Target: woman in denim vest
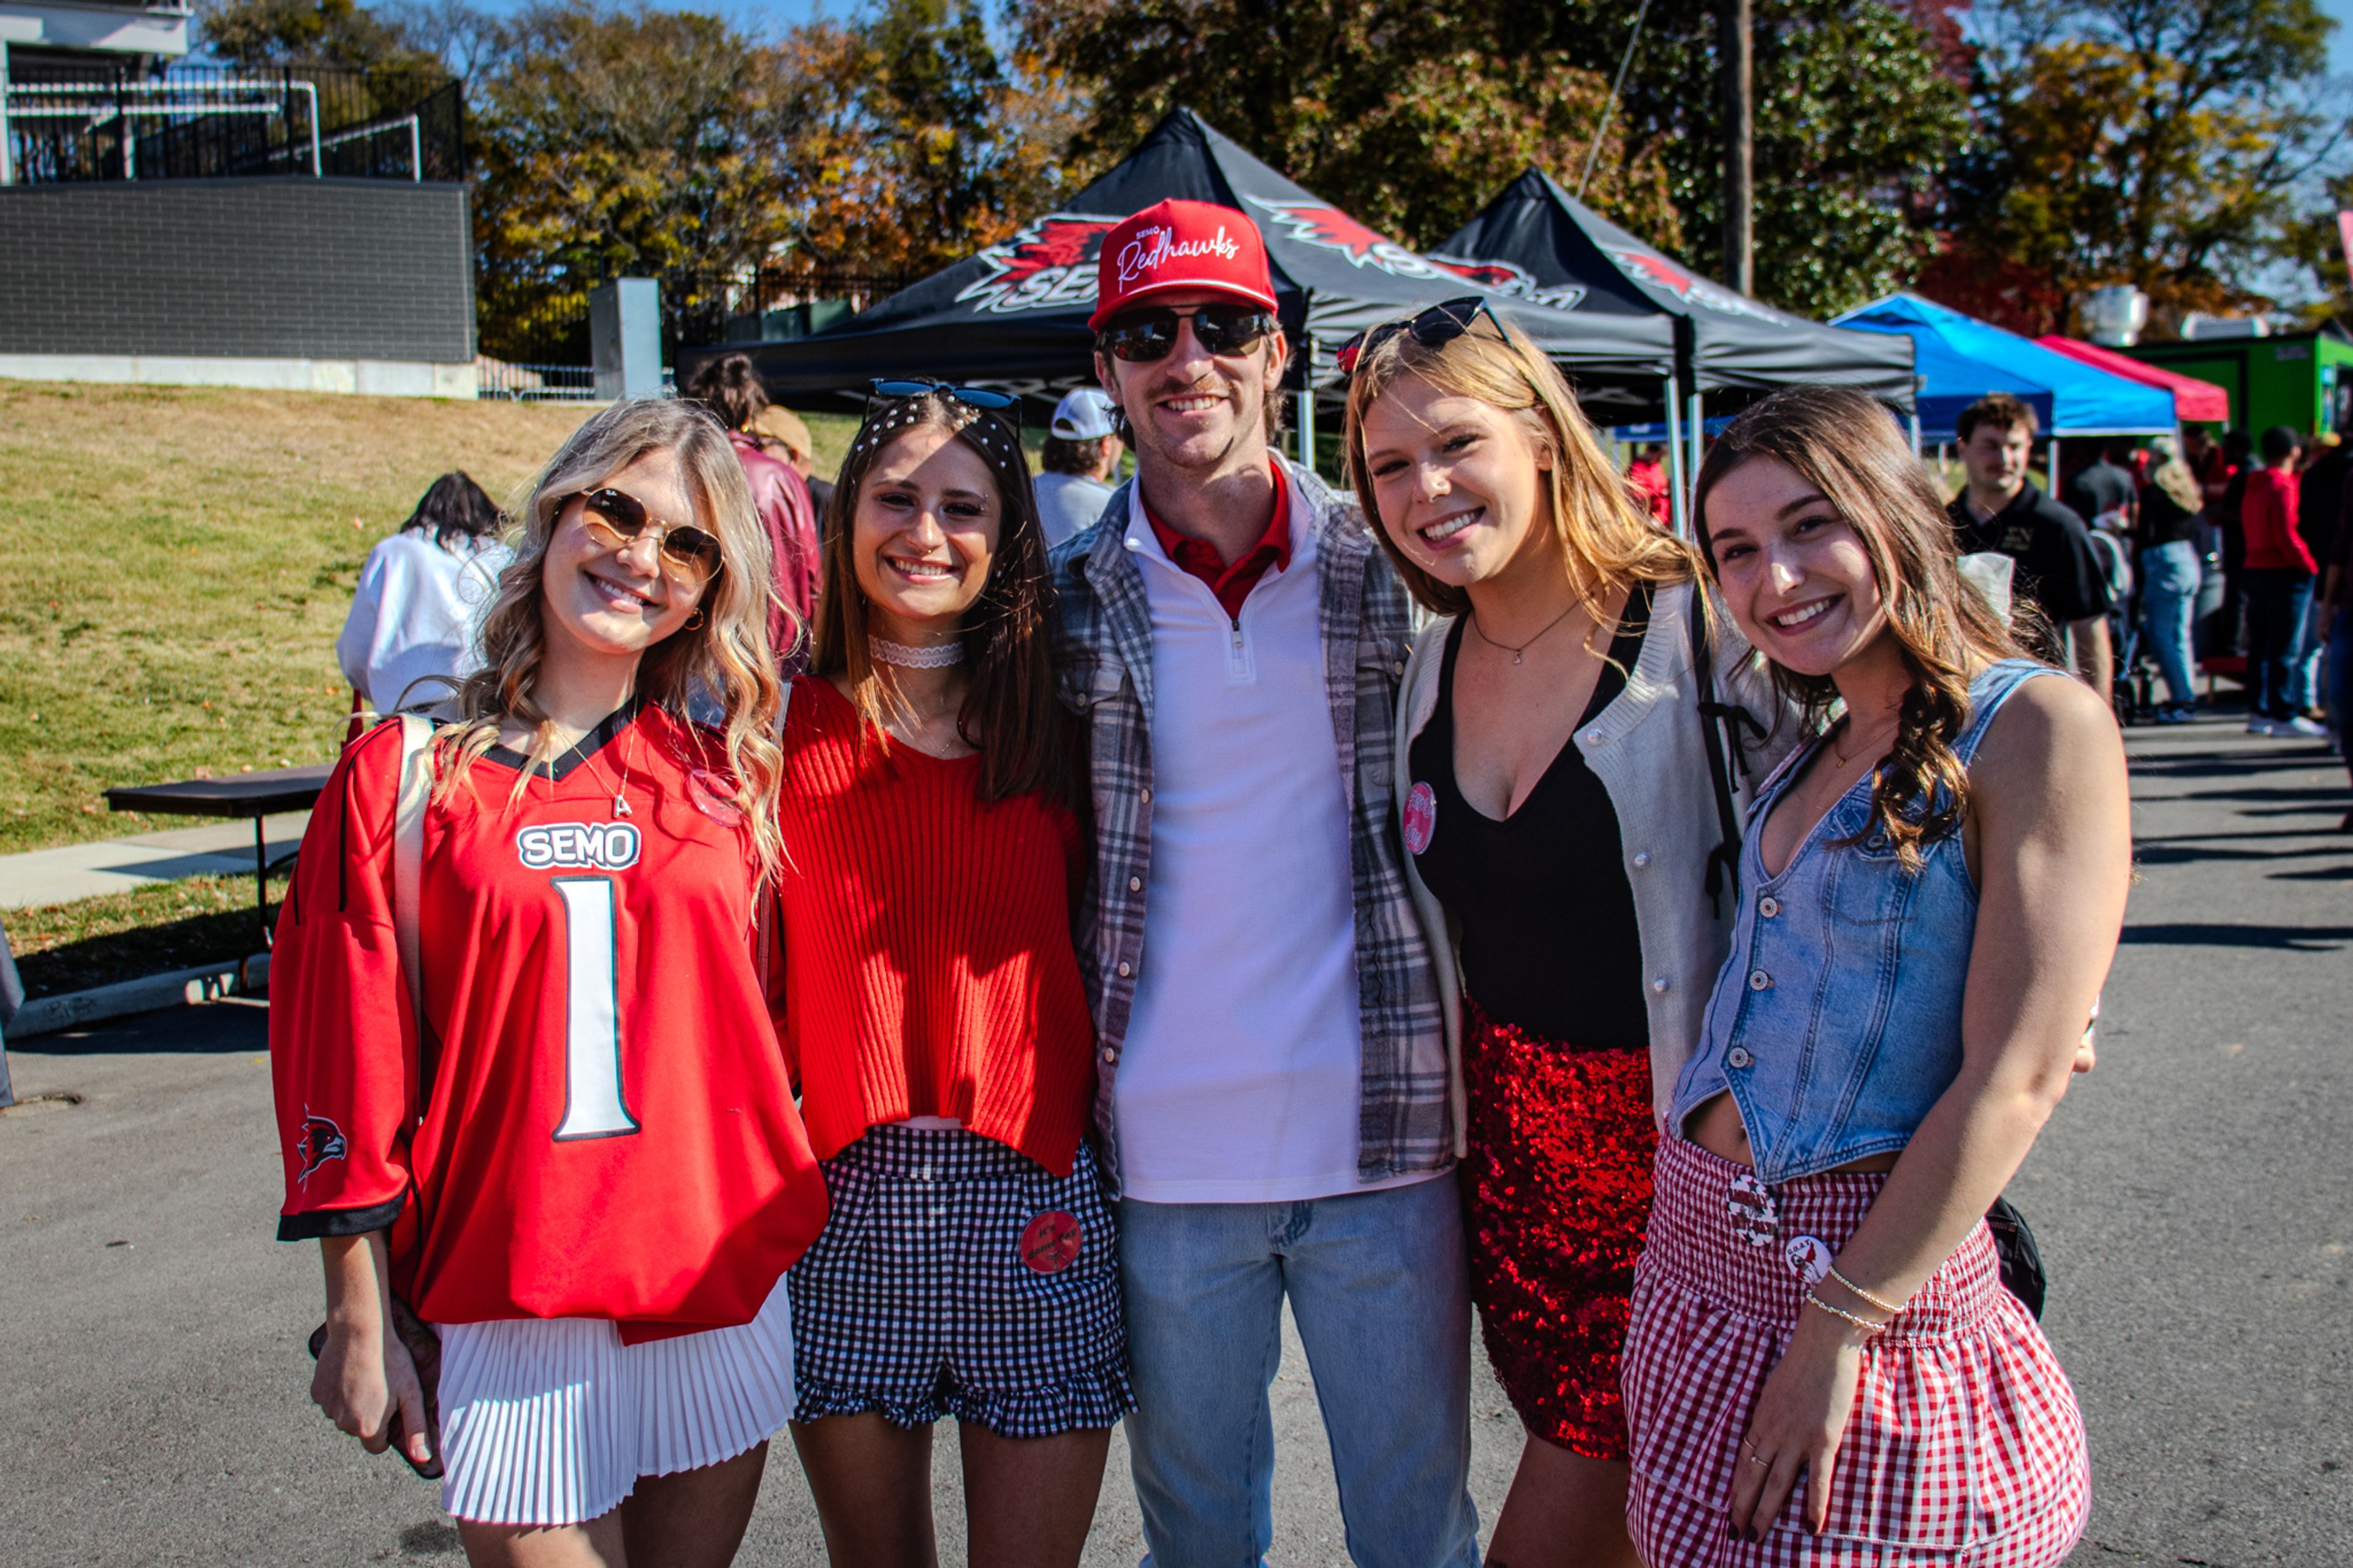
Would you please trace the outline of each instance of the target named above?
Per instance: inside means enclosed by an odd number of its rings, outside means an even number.
[[[2126,781],[2120,739],[2101,697],[2021,653],[2007,626],[1961,584],[1938,496],[1884,412],[1860,395],[1808,387],[1774,395],[1739,418],[1710,454],[1697,485],[1703,542],[1732,616],[1792,695],[1819,713],[1840,700],[1844,715],[1759,789],[1741,869],[1741,910],[1697,1051],[1680,1073],[1658,1159],[1649,1245],[1638,1268],[1624,1367],[1634,1468],[1629,1518],[1644,1561],[1659,1564],[2057,1564],[2079,1539],[2089,1501],[2084,1433],[2073,1393],[2030,1314],[2004,1289],[1984,1217],[2063,1094],[2116,943],[2130,871]]]

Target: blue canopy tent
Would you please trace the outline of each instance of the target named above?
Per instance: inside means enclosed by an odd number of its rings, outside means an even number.
[[[2178,424],[2170,392],[2116,375],[2042,347],[2034,342],[1909,293],[1898,292],[1836,319],[1837,326],[1911,336],[1915,343],[1915,369],[1923,380],[1917,406],[1923,441],[1956,440],[1957,417],[1970,404],[1990,392],[2010,392],[2033,407],[2046,435],[2061,437],[2171,433]]]

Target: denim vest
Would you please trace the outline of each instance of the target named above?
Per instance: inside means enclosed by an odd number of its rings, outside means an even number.
[[[1866,775],[1823,816],[1777,878],[1764,874],[1761,826],[1820,742],[1792,754],[1759,791],[1742,858],[1741,902],[1730,954],[1712,994],[1698,1049],[1679,1076],[1669,1127],[1679,1134],[1694,1108],[1727,1089],[1739,1108],[1759,1179],[1769,1185],[1831,1169],[1866,1156],[1901,1151],[1962,1066],[1961,1015],[1978,900],[1958,829],[1923,847],[1920,867],[1907,871],[1881,830],[1862,835],[1870,820],[1872,780]],[[2028,678],[2061,673],[2028,659],[1995,663],[1970,682],[1970,721],[1953,748],[1966,768],[2000,705]]]

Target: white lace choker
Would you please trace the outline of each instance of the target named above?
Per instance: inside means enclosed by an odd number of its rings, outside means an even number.
[[[912,646],[891,641],[879,637],[869,636],[869,656],[876,662],[907,668],[936,668],[951,667],[965,661],[965,651],[961,640],[933,646]]]

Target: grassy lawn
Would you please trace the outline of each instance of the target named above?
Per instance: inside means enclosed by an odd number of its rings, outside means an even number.
[[[443,402],[237,390],[0,383],[0,854],[183,825],[107,812],[102,788],[332,759],[350,698],[332,650],[368,546],[396,527],[438,473],[461,468],[504,500],[586,415],[581,405]],[[821,416],[808,420],[824,461],[837,463],[856,422]],[[245,951],[235,944],[190,963]]]
[[[254,883],[250,877],[202,876],[52,906],[8,910],[4,921],[27,998],[74,991],[145,975],[235,959],[259,950],[254,910]],[[287,886],[282,871],[270,879],[272,921]]]

